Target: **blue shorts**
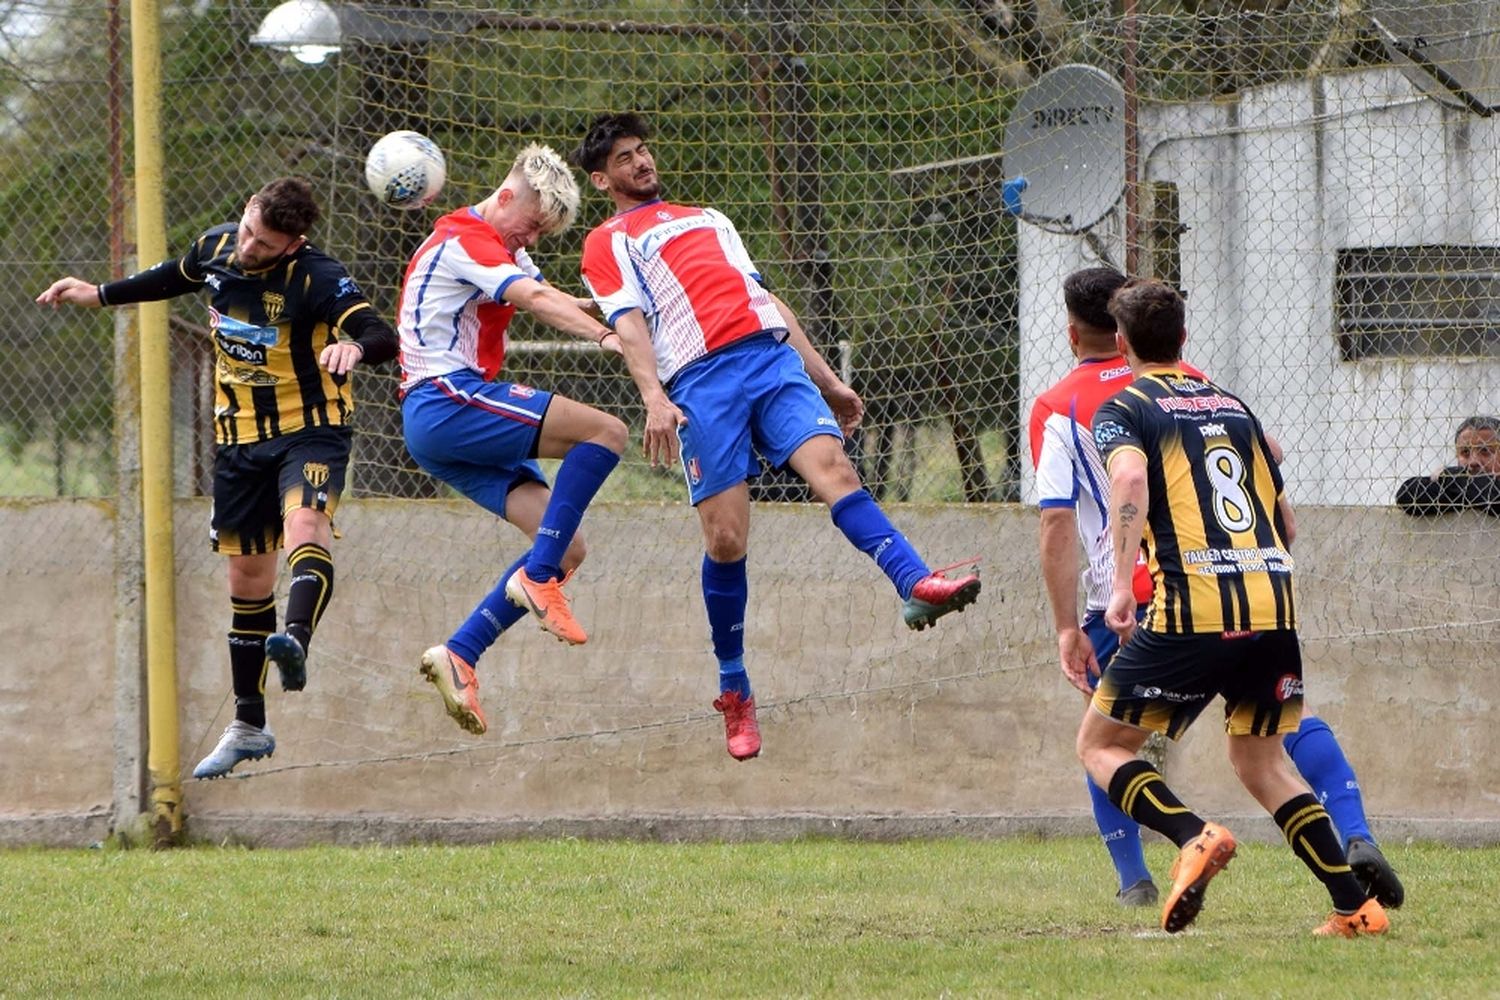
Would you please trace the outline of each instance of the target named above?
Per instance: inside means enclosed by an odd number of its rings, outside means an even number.
[[[760,473],[757,452],[773,467],[782,467],[797,448],[814,436],[827,435],[843,440],[836,419],[806,372],[797,351],[767,333],[751,336],[689,365],[673,380],[667,394],[689,420],[679,431],[683,470],[694,506]]]
[[[1120,648],[1119,636],[1106,625],[1103,610],[1089,610],[1080,626],[1092,645],[1101,673],[1107,668]],[[1145,604],[1137,606],[1137,624],[1143,621],[1147,608]],[[1100,678],[1091,674],[1087,676],[1091,687],[1096,689]]]
[[[403,433],[409,453],[424,470],[503,519],[508,492],[528,481],[547,483],[534,457],[542,422],[553,394],[515,383],[487,382],[476,373],[465,371],[430,379],[409,389],[402,402]]]

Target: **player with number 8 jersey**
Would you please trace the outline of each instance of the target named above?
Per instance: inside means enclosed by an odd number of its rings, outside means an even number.
[[[1168,634],[1258,631],[1296,628],[1291,559],[1278,501],[1284,485],[1258,420],[1238,398],[1181,364],[1148,372],[1100,407],[1094,418],[1095,437],[1106,460],[1123,448],[1151,456],[1148,492],[1154,499],[1147,517],[1144,535],[1154,587],[1144,627]]]
[[[1097,409],[1092,429],[1107,470],[1113,581],[1104,620],[1122,639],[1122,648],[1105,670],[1077,736],[1077,753],[1093,781],[1125,815],[1171,839],[1180,849],[1162,914],[1162,929],[1175,934],[1197,918],[1209,882],[1236,855],[1236,841],[1229,829],[1198,816],[1178,798],[1158,770],[1137,755],[1149,731],[1179,739],[1214,698],[1223,697],[1229,761],[1244,787],[1273,817],[1295,854],[1328,891],[1335,912],[1314,934],[1349,937],[1384,933],[1390,926],[1381,903],[1354,874],[1329,812],[1288,762],[1281,737],[1299,730],[1303,705],[1302,661],[1296,629],[1290,553],[1296,524],[1261,424],[1242,400],[1180,365],[1186,309],[1178,291],[1158,281],[1127,282],[1111,295],[1108,308],[1136,381]],[[1156,588],[1142,629],[1137,629],[1133,578],[1137,552],[1144,540]]]

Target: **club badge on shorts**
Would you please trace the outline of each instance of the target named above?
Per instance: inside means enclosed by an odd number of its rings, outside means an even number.
[[[701,468],[698,457],[694,456],[686,460],[685,466],[690,483],[695,486],[700,484],[702,479]]]
[[[317,490],[323,487],[329,479],[330,471],[328,464],[316,462],[309,462],[304,464],[302,471],[305,481]]]

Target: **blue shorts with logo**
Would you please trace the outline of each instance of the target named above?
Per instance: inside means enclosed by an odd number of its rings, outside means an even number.
[[[488,382],[474,371],[462,371],[426,380],[409,389],[402,401],[403,434],[409,453],[424,470],[503,519],[508,492],[528,481],[547,483],[535,458],[541,425],[553,394],[516,383]]]
[[[782,466],[805,441],[823,434],[843,440],[835,417],[806,372],[798,353],[768,331],[748,337],[690,364],[675,376],[668,389],[669,397],[689,420],[679,431],[683,469],[693,505],[733,487],[761,472],[756,452],[774,467]]]
[[[1120,648],[1119,636],[1106,624],[1103,610],[1088,610],[1080,627],[1090,641],[1101,672],[1107,668]],[[1137,611],[1137,624],[1143,621],[1147,609],[1147,605],[1139,605]],[[1087,676],[1091,687],[1097,688],[1099,678],[1091,674]]]

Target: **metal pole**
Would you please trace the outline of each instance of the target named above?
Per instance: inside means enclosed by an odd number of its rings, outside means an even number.
[[[145,607],[149,738],[148,762],[156,843],[170,843],[180,834],[182,824],[178,708],[176,693],[174,569],[170,395],[169,307],[165,301],[138,305],[141,376],[141,488],[144,532]],[[149,265],[167,257],[163,196],[164,166],[161,133],[161,85],[160,16],[158,0],[131,0],[135,180],[138,258]]]
[[[140,360],[135,314],[124,309],[114,312],[114,434],[116,526],[114,536],[115,630],[115,760],[112,783],[113,828],[117,833],[134,826],[149,802],[145,766],[147,733],[143,649],[143,558],[141,524],[132,514],[140,508]],[[116,279],[125,276],[134,248],[128,245],[125,111],[127,49],[122,0],[109,0],[107,21],[108,65],[109,278]]]

